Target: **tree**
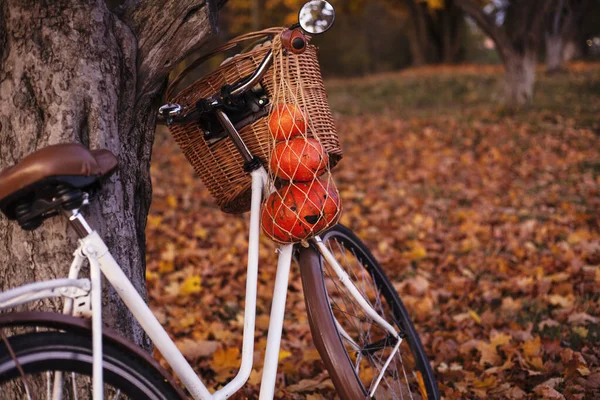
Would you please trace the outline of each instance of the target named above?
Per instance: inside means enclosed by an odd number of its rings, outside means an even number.
[[[548,11],[552,5],[552,1],[546,0],[505,0],[489,3],[488,7],[493,8],[496,13],[486,13],[482,7],[485,2],[477,0],[454,0],[456,5],[462,8],[494,42],[504,65],[505,71],[505,100],[508,105],[515,106],[522,106],[532,100],[537,56],[543,35],[543,24]]]
[[[455,5],[453,0],[404,0],[403,2],[408,9],[411,23],[408,32],[410,39],[410,46],[414,65],[422,65],[428,63],[451,63],[459,61],[462,48],[462,29],[464,21],[463,11]]]
[[[47,145],[65,142],[79,142],[90,148],[109,148],[119,159],[119,168],[96,199],[85,211],[86,218],[105,240],[115,257],[140,293],[145,293],[145,223],[151,199],[149,164],[155,128],[155,116],[164,92],[169,71],[179,60],[211,39],[216,31],[216,15],[225,0],[126,0],[117,8],[109,10],[104,0],[2,0],[0,4],[0,169],[16,163],[26,155]],[[65,276],[76,245],[76,237],[63,218],[49,219],[38,231],[26,232],[13,222],[0,217],[0,242],[4,244],[0,256],[0,291],[28,282]],[[105,299],[105,321],[138,343],[148,347],[141,330],[122,306],[114,291],[107,291]],[[58,304],[49,302],[43,306],[56,308]]]
[[[548,73],[561,70],[564,62],[569,60],[575,57],[578,49],[577,42],[581,40],[581,34],[583,26],[583,21],[586,15],[590,10],[592,1],[587,0],[556,0],[550,10],[547,17],[545,34],[546,48],[546,64]]]

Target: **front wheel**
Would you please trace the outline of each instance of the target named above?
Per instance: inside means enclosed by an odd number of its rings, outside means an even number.
[[[434,376],[417,333],[401,300],[381,267],[361,240],[349,229],[341,225],[337,225],[321,235],[322,242],[351,280],[362,296],[378,314],[394,327],[399,334],[397,339],[374,321],[341,281],[331,265],[326,261],[324,255],[314,248],[300,250],[300,265],[310,326],[314,342],[328,370],[337,392],[342,399],[364,399],[371,396],[377,399],[436,399],[440,397]],[[399,340],[401,345],[395,351]]]
[[[48,332],[34,332],[0,339],[0,398],[5,399],[54,399],[52,393],[56,391],[62,400],[81,399],[92,399],[92,342],[90,336],[67,332],[46,331]],[[103,348],[104,399],[168,400],[181,398],[168,382],[141,358],[109,343],[104,341]]]

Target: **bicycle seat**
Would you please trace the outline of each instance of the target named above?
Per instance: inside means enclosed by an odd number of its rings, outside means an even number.
[[[100,178],[108,176],[114,171],[117,164],[117,158],[108,150],[102,149],[90,151],[81,144],[59,144],[46,147],[28,155],[19,163],[0,172],[0,210],[10,219],[15,219],[15,208],[20,203],[30,203],[36,199],[36,192],[43,191],[52,193],[52,188],[64,187],[78,189],[82,189],[90,186],[97,182]]]

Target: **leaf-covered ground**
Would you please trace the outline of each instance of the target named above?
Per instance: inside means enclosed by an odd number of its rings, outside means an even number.
[[[574,65],[568,74],[539,78],[536,106],[516,114],[494,105],[501,92],[501,72],[494,68],[483,70],[472,67],[428,69],[327,84],[346,158],[333,171],[345,208],[342,220],[365,240],[386,269],[410,311],[435,370],[443,396],[448,399],[592,399],[600,396],[600,65]],[[157,132],[152,165],[154,196],[148,223],[148,287],[152,309],[205,380],[215,388],[231,379],[239,366],[245,278],[247,217],[222,214],[167,132]],[[288,399],[328,399],[336,396],[311,340],[298,270],[292,267],[276,397]],[[259,281],[255,368],[241,397],[255,398],[260,380],[276,260],[275,247],[263,237]]]

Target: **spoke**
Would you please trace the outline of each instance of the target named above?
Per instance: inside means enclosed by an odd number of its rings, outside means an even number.
[[[73,391],[73,394],[74,400],[77,400],[77,391],[76,384],[75,373],[72,372],[71,375],[71,379]]]
[[[33,399],[30,392],[26,377],[22,368],[9,342],[2,329],[0,329],[0,335],[3,341],[6,346],[9,353],[16,366],[23,381],[24,386],[27,397],[28,400],[32,400]]]
[[[46,373],[46,383],[47,381],[46,388],[46,398],[49,400],[51,399],[51,396],[52,390],[50,382],[51,382],[51,373],[52,372],[48,371]]]

